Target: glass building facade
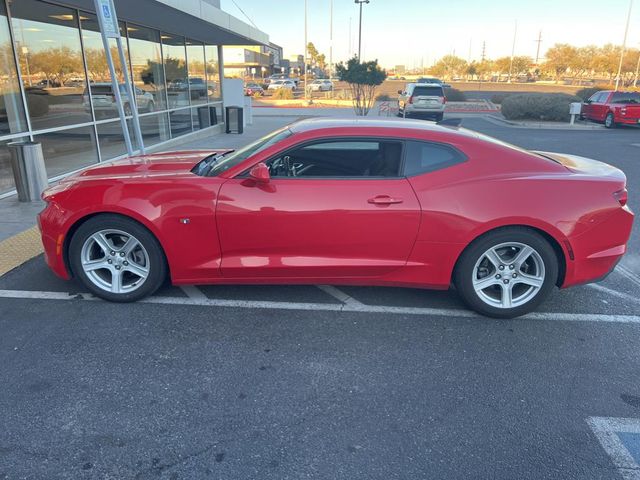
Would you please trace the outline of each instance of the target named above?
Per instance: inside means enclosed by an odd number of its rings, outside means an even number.
[[[109,69],[95,13],[40,0],[0,0],[0,196],[15,189],[7,144],[15,141],[32,140],[42,144],[48,178],[53,178],[92,164],[126,155],[124,135],[119,121]],[[218,119],[222,119],[222,107],[220,46],[136,23],[122,21],[120,26],[127,65],[120,64],[114,39],[111,48],[126,114],[131,114],[130,102],[134,101],[138,109],[145,148],[210,126],[209,108],[216,108]],[[134,99],[129,99],[123,84],[123,68],[128,68],[134,87]],[[134,146],[133,130],[130,126],[130,133]]]

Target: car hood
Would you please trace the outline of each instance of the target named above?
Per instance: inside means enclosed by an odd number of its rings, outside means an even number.
[[[86,179],[107,178],[143,177],[163,176],[175,174],[184,174],[189,172],[193,166],[206,157],[213,154],[217,155],[232,152],[230,149],[218,149],[214,150],[201,150],[174,152],[167,152],[136,156],[103,163],[90,167],[64,180],[63,183]]]

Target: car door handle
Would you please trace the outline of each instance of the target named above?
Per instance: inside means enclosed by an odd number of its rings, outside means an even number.
[[[368,199],[368,203],[376,205],[383,205],[398,204],[403,202],[402,198],[397,198],[391,197],[387,195],[378,195],[378,196]]]

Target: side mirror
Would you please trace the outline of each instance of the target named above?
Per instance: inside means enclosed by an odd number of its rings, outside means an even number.
[[[269,183],[270,179],[270,174],[269,169],[266,164],[261,162],[252,167],[249,173],[249,177],[255,181],[259,183]]]
[[[585,105],[586,104],[588,104],[592,103],[592,100],[591,99],[588,99],[584,100]]]

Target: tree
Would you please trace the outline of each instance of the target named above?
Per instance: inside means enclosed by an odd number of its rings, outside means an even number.
[[[322,70],[326,69],[326,57],[324,54],[320,54],[313,43],[309,42],[307,46],[307,51],[312,63]]]
[[[575,58],[577,54],[577,48],[568,44],[555,44],[554,46],[547,50],[545,63],[543,65],[543,69],[548,72],[551,73],[557,83],[562,75],[564,75],[570,67],[571,63]]]
[[[357,116],[366,116],[374,103],[376,87],[384,82],[387,75],[385,70],[381,69],[376,60],[367,62],[361,62],[356,55],[344,65],[341,61],[336,67],[336,72],[340,79],[348,83],[352,94],[352,102]]]
[[[428,70],[431,74],[446,79],[457,76],[460,76],[466,73],[467,63],[464,59],[453,55],[445,55],[432,67]]]

